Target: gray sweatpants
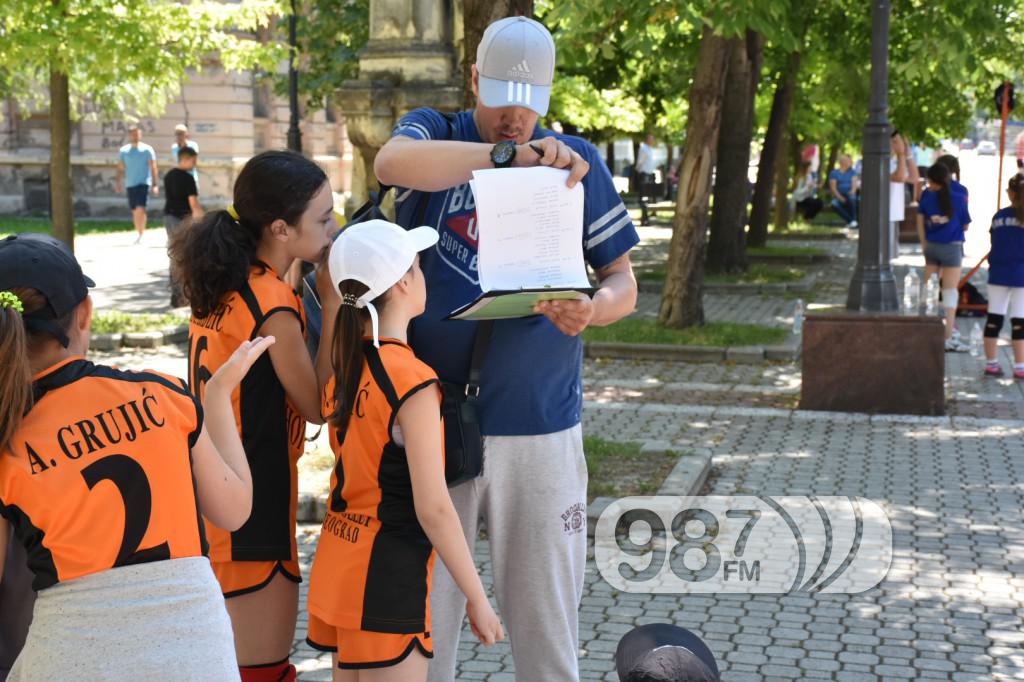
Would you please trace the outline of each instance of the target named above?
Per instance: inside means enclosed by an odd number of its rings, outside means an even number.
[[[578,610],[583,591],[587,544],[586,513],[587,472],[580,425],[564,431],[537,436],[497,436],[484,438],[484,475],[450,490],[471,550],[475,545],[481,519],[485,524],[490,547],[497,609],[512,646],[517,681],[528,682],[555,680],[566,682],[578,679]],[[429,682],[448,682],[454,679],[459,639],[467,602],[441,561],[434,569],[431,604],[434,657],[430,663]]]

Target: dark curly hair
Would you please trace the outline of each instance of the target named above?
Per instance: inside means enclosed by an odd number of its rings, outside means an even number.
[[[1024,224],[1024,175],[1018,173],[1011,177],[1008,183],[1008,188],[1011,194],[1011,204],[1014,210],[1018,223]]]
[[[279,218],[291,225],[296,224],[313,197],[327,181],[326,173],[314,162],[296,153],[285,151],[268,151],[255,156],[247,162],[237,177],[233,192],[233,206],[239,217],[236,222],[225,209],[208,213],[201,220],[174,234],[169,245],[172,270],[190,304],[193,316],[202,319],[214,313],[227,293],[241,289],[247,280],[250,267],[256,262],[256,252],[265,228]]]

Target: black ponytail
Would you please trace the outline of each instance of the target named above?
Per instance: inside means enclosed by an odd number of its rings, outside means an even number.
[[[365,324],[369,317],[367,309],[344,304],[339,306],[335,319],[334,334],[331,340],[331,358],[335,381],[334,396],[335,410],[329,417],[330,422],[338,429],[338,441],[343,443],[357,397],[365,356],[363,341]],[[353,280],[344,280],[339,285],[339,290],[343,298],[350,296],[357,299],[368,291],[368,287],[363,283]],[[379,314],[383,309],[386,300],[386,292],[372,302]]]
[[[941,213],[949,218],[953,218],[953,210],[950,185],[950,170],[946,165],[939,163],[935,163],[929,167],[927,174],[928,179],[936,184],[940,185],[937,195]]]
[[[247,280],[250,267],[256,262],[256,253],[265,228],[279,218],[289,225],[296,225],[311,200],[327,181],[325,172],[312,161],[296,153],[285,151],[268,151],[255,156],[246,163],[236,180],[233,192],[233,207],[238,216],[237,221],[226,211],[215,211],[175,234],[169,245],[173,272],[191,306],[193,315],[200,320],[215,312],[226,294],[241,288]]]

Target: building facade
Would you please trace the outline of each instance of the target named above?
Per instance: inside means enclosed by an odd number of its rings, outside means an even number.
[[[289,116],[287,100],[273,96],[270,83],[258,83],[251,73],[224,71],[212,68],[191,76],[161,116],[136,120],[104,119],[93,120],[88,116],[72,124],[71,155],[75,217],[127,218],[130,214],[125,196],[114,191],[119,148],[128,142],[127,126],[137,122],[143,134],[143,141],[155,148],[161,178],[173,165],[171,154],[175,126],[185,122],[199,147],[200,201],[206,208],[220,208],[228,205],[236,174],[250,157],[263,150],[285,148]],[[45,215],[49,209],[49,123],[47,111],[25,111],[12,99],[0,103],[0,215],[25,214]],[[327,173],[336,192],[348,192],[350,185],[352,155],[344,121],[331,109],[308,113],[301,123],[303,151],[321,165]],[[149,202],[150,213],[158,216],[162,211],[162,197]]]

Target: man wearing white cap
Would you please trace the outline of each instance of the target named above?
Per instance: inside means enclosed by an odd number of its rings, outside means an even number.
[[[634,310],[637,289],[627,252],[638,242],[636,231],[595,148],[586,141],[540,128],[538,118],[547,113],[555,62],[555,45],[546,27],[530,19],[512,16],[489,25],[481,40],[472,74],[476,108],[448,116],[427,108],[405,114],[376,158],[375,171],[381,183],[399,187],[396,208],[402,226],[430,225],[439,231],[438,245],[420,254],[428,292],[426,312],[413,322],[410,337],[415,352],[446,381],[466,384],[477,323],[443,320],[448,313],[478,296],[476,207],[468,183],[474,169],[544,165],[569,169],[568,185],[582,182],[585,198],[583,252],[601,285],[593,300],[549,302],[536,307],[537,316],[495,322],[480,375],[480,423],[484,438],[483,475],[449,490],[472,547],[482,519],[487,529],[493,566],[495,595],[512,644],[517,680],[578,680],[578,608],[583,589],[586,558],[586,470],[580,425],[582,345],[579,335],[588,325],[608,325]],[[452,680],[455,674],[457,645],[465,604],[446,569],[437,566],[431,600],[435,654],[429,680]]]

